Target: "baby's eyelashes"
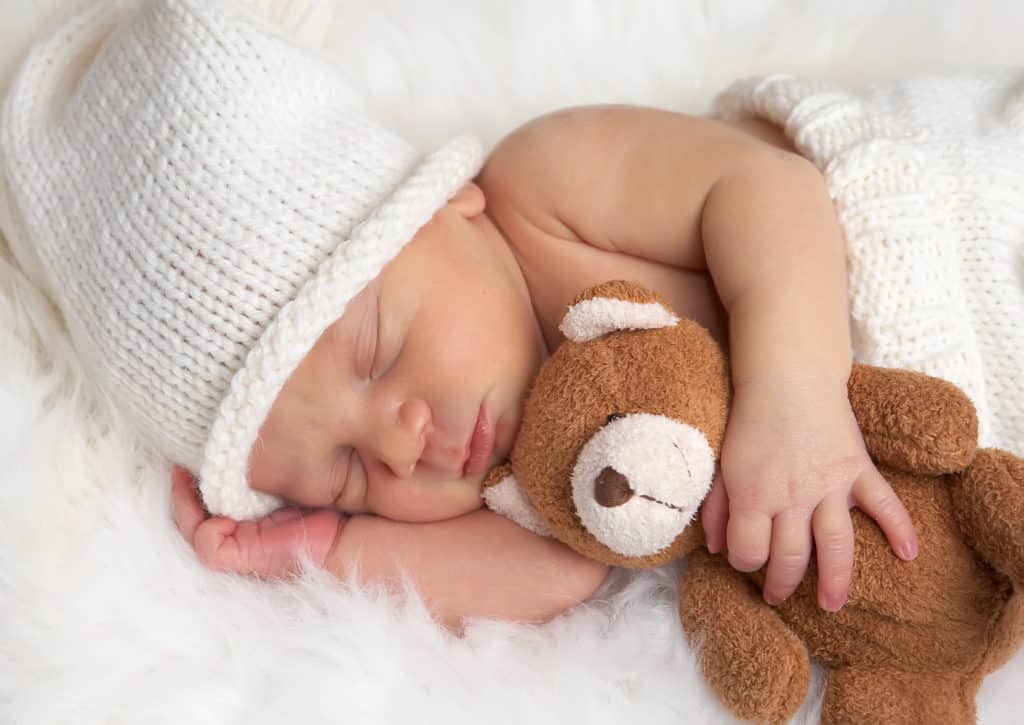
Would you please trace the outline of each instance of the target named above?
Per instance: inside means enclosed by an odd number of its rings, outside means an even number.
[[[377,314],[373,314],[368,310],[363,319],[353,347],[355,358],[356,370],[360,378],[372,380],[374,376],[374,366],[376,361],[379,344],[378,324],[379,322]]]

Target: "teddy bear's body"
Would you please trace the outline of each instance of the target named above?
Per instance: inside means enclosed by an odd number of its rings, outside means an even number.
[[[1006,661],[1024,640],[1024,464],[1003,451],[976,449],[977,425],[969,400],[952,385],[919,374],[855,366],[849,396],[870,453],[912,515],[920,541],[920,555],[910,563],[897,559],[876,523],[854,510],[856,553],[849,603],[833,614],[818,608],[813,564],[805,581],[783,605],[771,608],[761,600],[763,573],[741,574],[705,550],[697,510],[711,483],[728,415],[730,388],[726,360],[708,333],[691,321],[657,317],[658,297],[627,283],[609,283],[583,294],[562,323],[568,338],[537,375],[510,464],[489,480],[496,492],[514,478],[544,528],[581,553],[617,566],[645,567],[687,557],[680,585],[680,617],[708,680],[727,707],[740,717],[760,722],[786,722],[804,700],[809,682],[809,655],[824,666],[826,683],[822,721],[838,723],[973,723],[974,697],[983,676]]]
[[[818,608],[814,565],[796,592],[777,609],[778,615],[815,660],[827,667],[827,719],[834,722],[915,723],[975,722],[974,699],[982,677],[1004,663],[1020,644],[1024,625],[1024,601],[1009,578],[991,566],[973,547],[955,518],[952,488],[960,483],[951,476],[923,477],[882,467],[881,471],[913,516],[920,540],[920,554],[914,562],[903,562],[894,555],[879,527],[862,512],[853,511],[856,557],[848,604],[834,614]],[[757,587],[752,595],[759,596],[763,574],[751,575]]]
[[[1005,631],[1005,617],[1019,617],[1019,607],[1008,607],[1014,594],[1010,579],[989,566],[969,545],[954,516],[950,482],[946,477],[926,478],[882,468],[882,472],[909,510],[914,512],[920,540],[920,555],[910,564],[895,557],[879,527],[860,511],[853,512],[857,557],[848,604],[835,614],[822,611],[816,602],[813,568],[797,592],[778,608],[780,616],[806,644],[812,656],[832,668],[853,662],[859,667],[920,670],[925,663],[974,673],[983,665],[986,655]],[[844,644],[841,652],[834,652],[836,629],[859,632],[858,637]],[[908,627],[927,636],[907,637]]]

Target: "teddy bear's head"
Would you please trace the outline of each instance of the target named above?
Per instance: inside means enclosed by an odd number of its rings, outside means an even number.
[[[712,484],[727,418],[731,388],[723,352],[707,331],[697,323],[677,317],[665,301],[647,289],[625,282],[608,282],[584,292],[571,304],[560,325],[566,340],[541,367],[526,403],[522,425],[510,459],[514,478],[536,513],[556,537],[586,556],[611,564],[634,567],[655,566],[685,555],[703,540],[696,513]],[[501,511],[501,505],[488,499],[488,505]]]
[[[679,319],[652,291],[619,281],[589,289],[570,306],[560,326],[567,339],[541,367],[527,400],[520,432],[509,459],[485,480],[484,498],[490,508],[539,533],[550,534],[588,558],[634,569],[691,555],[680,575],[679,616],[709,683],[735,716],[756,722],[788,722],[804,699],[810,678],[809,652],[819,656],[828,677],[859,678],[857,691],[827,684],[822,718],[835,722],[892,721],[913,710],[916,722],[973,723],[974,697],[983,674],[1018,648],[1024,635],[1024,526],[1024,461],[1005,451],[977,448],[977,419],[969,397],[947,382],[911,371],[853,365],[848,385],[849,400],[868,452],[912,516],[921,540],[921,553],[913,562],[897,560],[878,525],[860,511],[851,518],[856,556],[849,603],[836,614],[819,609],[813,578],[804,582],[778,609],[762,601],[756,576],[738,572],[721,556],[695,550],[705,542],[697,514],[711,486],[726,426],[730,389],[725,357],[708,332],[694,322]],[[829,672],[828,663],[843,663],[841,673]]]

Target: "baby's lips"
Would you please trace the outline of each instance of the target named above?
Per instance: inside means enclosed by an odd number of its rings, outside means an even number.
[[[485,407],[481,405],[468,445],[468,453],[462,471],[463,477],[474,475],[483,471],[487,468],[495,443],[495,429]]]

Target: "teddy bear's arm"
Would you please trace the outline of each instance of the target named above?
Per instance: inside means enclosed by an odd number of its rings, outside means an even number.
[[[700,663],[704,676],[727,709],[740,718],[761,723],[783,723],[789,721],[805,698],[809,686],[810,668],[806,648],[772,608],[763,602],[753,584],[731,568],[723,558],[698,550],[689,557],[680,583],[679,610],[683,627]]]
[[[976,450],[978,431],[976,412],[968,397],[951,383],[915,372],[854,364],[848,386],[851,406],[861,429],[869,454],[878,463],[907,472],[937,475],[961,470],[969,464]]]
[[[966,470],[956,475],[951,490],[954,512],[961,529],[971,545],[992,567],[1008,576],[1019,590],[1024,590],[1024,460],[1006,451],[995,449],[982,449]]]

